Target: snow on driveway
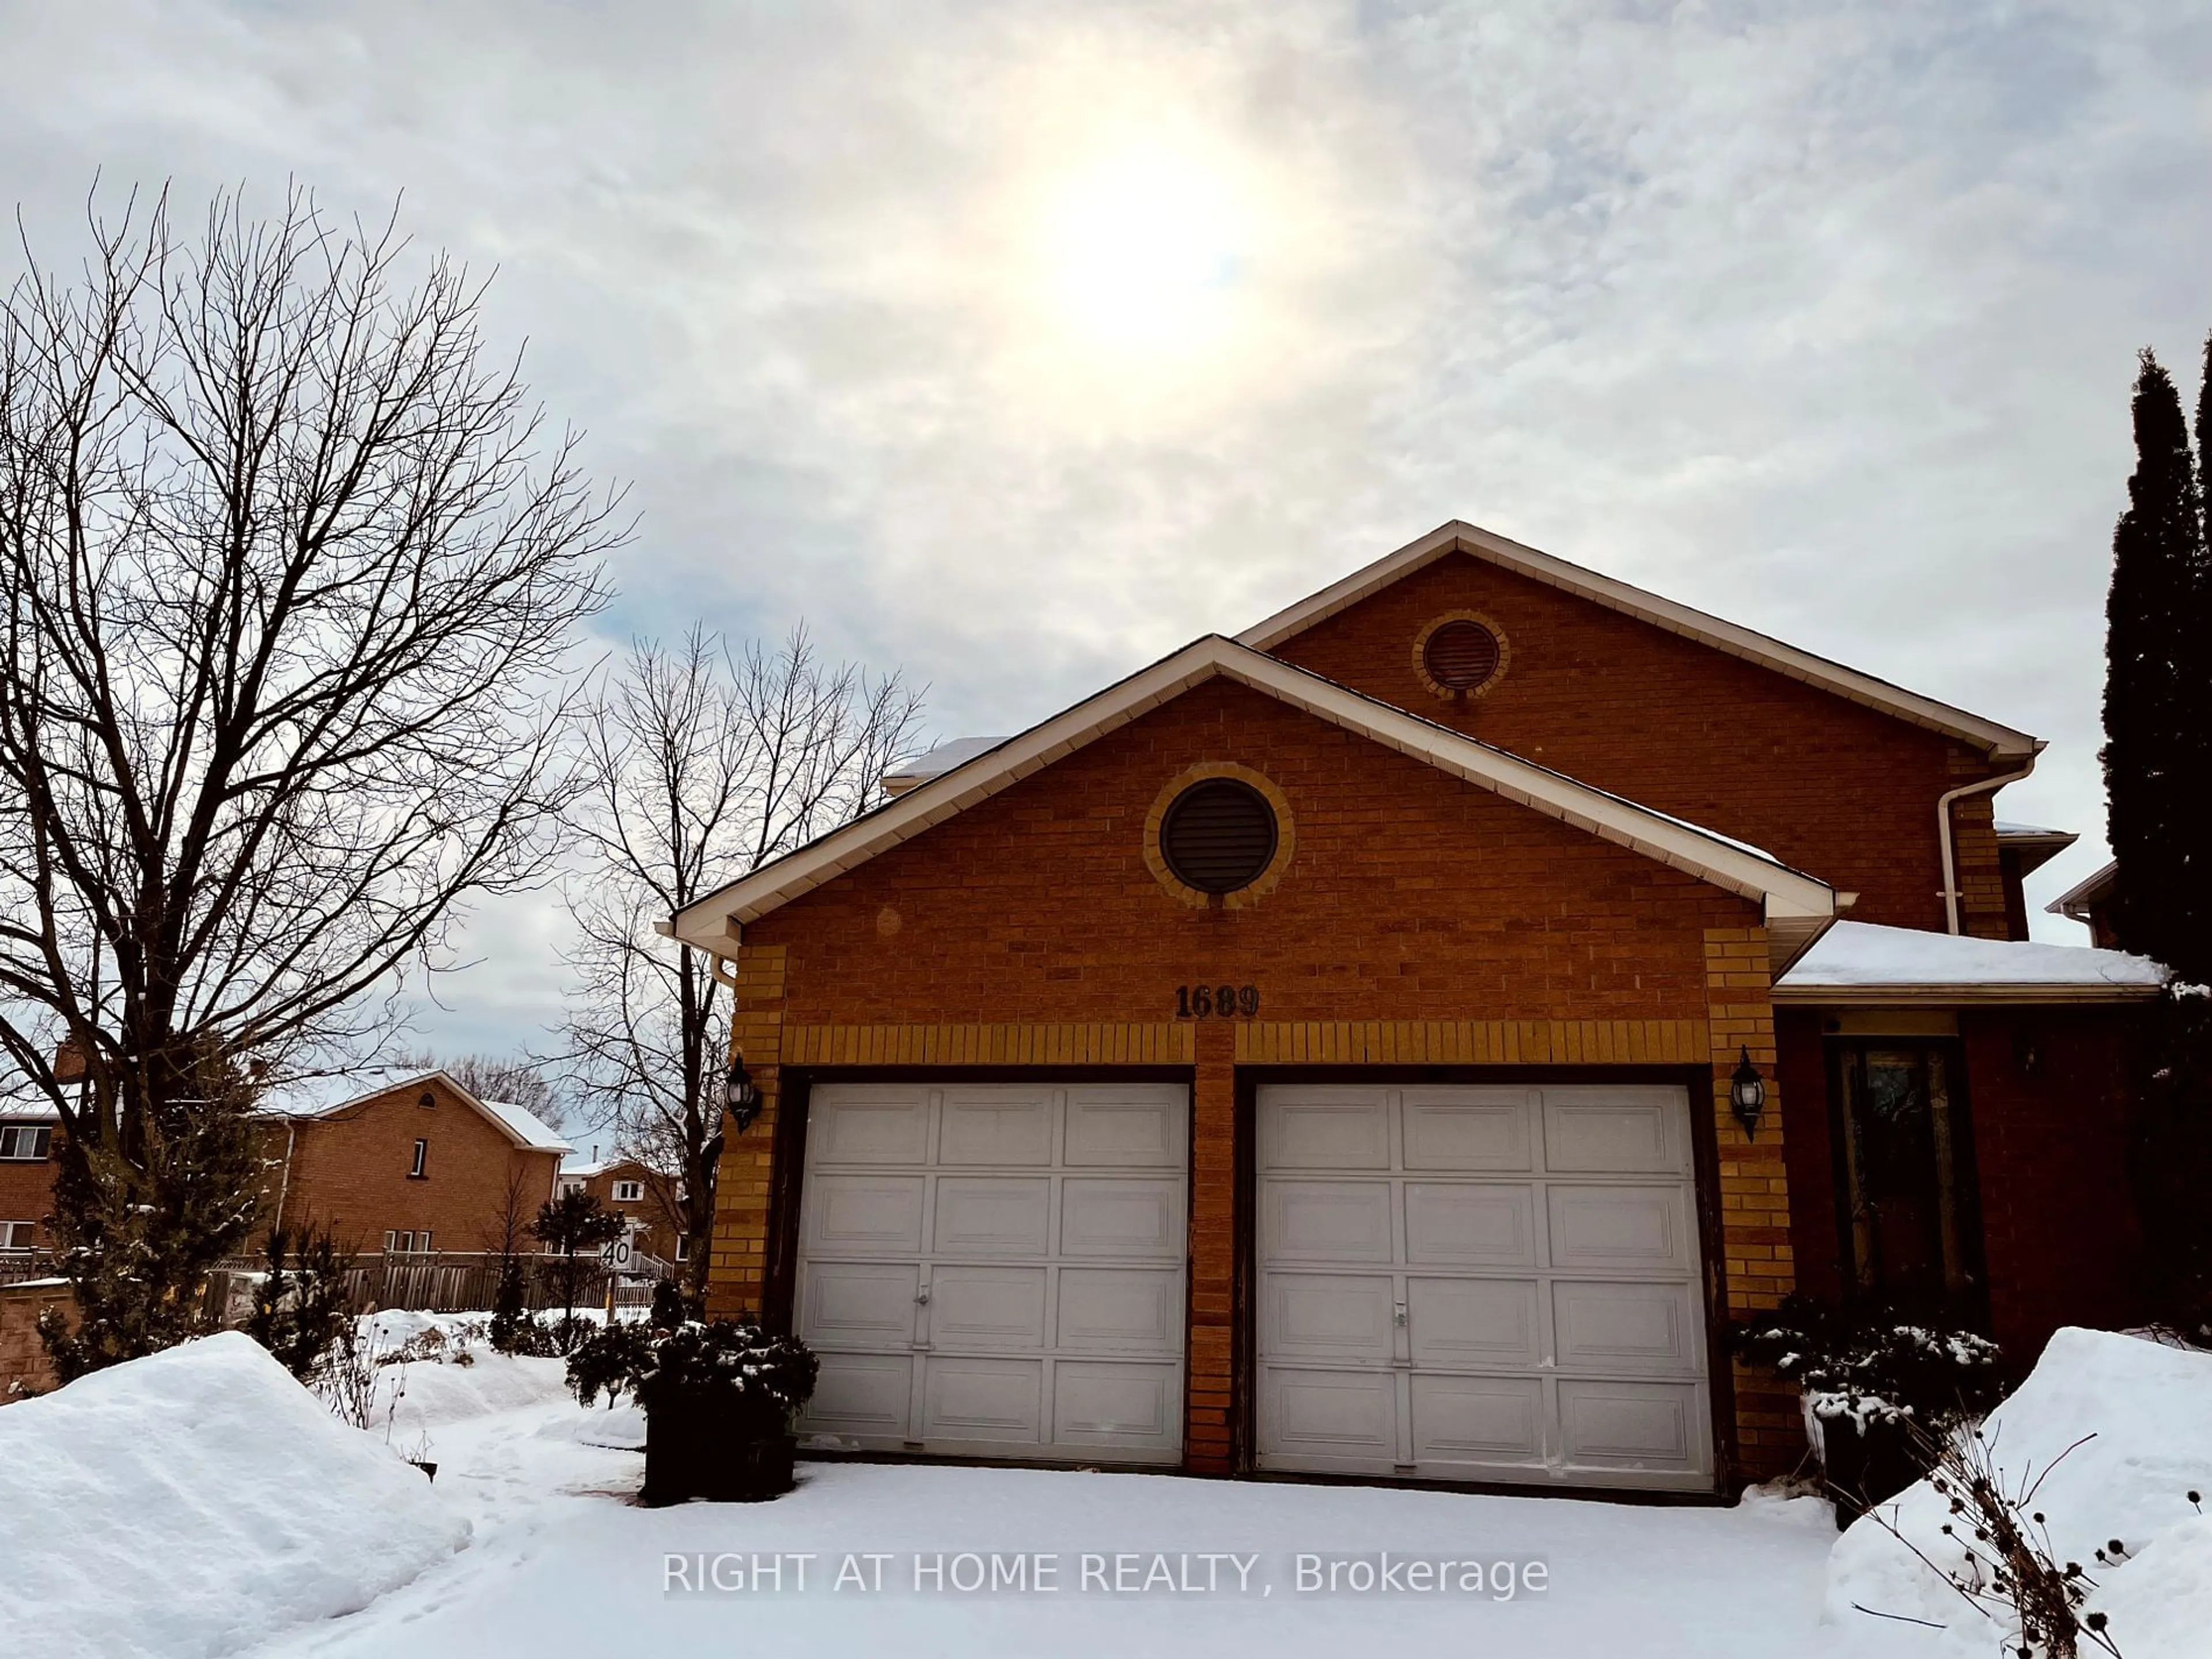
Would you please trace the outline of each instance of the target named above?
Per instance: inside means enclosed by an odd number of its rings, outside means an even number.
[[[1755,1501],[1735,1509],[1665,1507],[1117,1474],[827,1463],[802,1464],[800,1490],[773,1504],[641,1510],[629,1501],[642,1475],[632,1413],[586,1413],[553,1395],[557,1367],[492,1358],[465,1377],[416,1366],[406,1402],[431,1433],[441,1492],[475,1522],[471,1547],[356,1614],[292,1632],[256,1650],[258,1659],[304,1656],[592,1655],[741,1650],[749,1655],[1000,1656],[1371,1656],[1466,1652],[1565,1659],[1696,1654],[1706,1659],[1840,1653],[1838,1631],[1816,1625],[1832,1526],[1824,1504]],[[537,1402],[448,1421],[502,1366],[526,1366]],[[1481,1589],[1462,1589],[1469,1570],[1393,1571],[1391,1590],[1352,1591],[1388,1552],[1391,1561],[1480,1563]],[[1298,1556],[1337,1563],[1338,1593],[1300,1593]],[[781,1583],[750,1583],[754,1557],[781,1559]],[[1003,1579],[1021,1559],[1029,1587],[988,1589],[993,1556]],[[1039,1559],[1053,1562],[1052,1590],[1036,1587]]]

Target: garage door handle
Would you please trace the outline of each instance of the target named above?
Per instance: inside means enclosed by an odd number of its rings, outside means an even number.
[[[925,1291],[917,1294],[914,1301],[919,1305],[927,1305],[930,1300],[929,1293]]]

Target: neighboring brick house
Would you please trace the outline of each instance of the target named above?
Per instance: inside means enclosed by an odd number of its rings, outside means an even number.
[[[481,1099],[442,1071],[402,1068],[312,1079],[270,1089],[261,1109],[271,1116],[271,1203],[264,1221],[295,1231],[308,1223],[328,1226],[341,1244],[365,1253],[477,1252],[497,1249],[511,1229],[524,1249],[537,1248],[522,1231],[555,1191],[559,1164],[570,1146],[559,1134],[520,1106]]]
[[[2136,1017],[2163,970],[2117,953],[2026,943],[2022,878],[2066,834],[1996,822],[1990,797],[2033,768],[2037,739],[1462,524],[1449,525],[1232,640],[1210,635],[1010,740],[968,741],[907,770],[877,811],[707,896],[672,921],[734,984],[733,1048],[763,1095],[759,1121],[727,1141],[719,1182],[711,1306],[798,1330],[823,1358],[805,1431],[821,1447],[1050,1461],[1702,1492],[1788,1469],[1803,1449],[1795,1396],[1726,1357],[1725,1328],[1791,1291],[1917,1296],[1994,1330],[2024,1362],[2057,1322],[2128,1318],[2133,1259],[2120,1153]],[[1741,1121],[1733,1090],[1747,1069],[1761,1109]]]
[[[635,1249],[665,1264],[674,1264],[689,1260],[688,1241],[681,1231],[680,1182],[635,1159],[619,1157],[602,1159],[596,1146],[581,1153],[572,1153],[563,1160],[560,1173],[560,1189],[583,1189],[628,1220]]]
[[[58,1115],[52,1107],[0,1103],[0,1262],[5,1262],[9,1253],[27,1251],[50,1243],[46,1224],[52,1210],[52,1188],[54,1171],[53,1141],[58,1130]]]

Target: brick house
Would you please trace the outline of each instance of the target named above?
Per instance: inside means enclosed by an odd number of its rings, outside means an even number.
[[[681,1231],[680,1182],[635,1159],[619,1157],[600,1158],[596,1146],[582,1154],[572,1153],[562,1162],[559,1190],[581,1189],[589,1193],[605,1206],[623,1215],[629,1224],[634,1249],[669,1265],[689,1260],[688,1241]]]
[[[2135,1020],[2163,970],[2117,952],[2027,943],[2022,879],[2069,836],[1996,820],[1992,797],[2034,767],[2036,738],[1470,526],[1452,523],[1232,639],[1209,635],[1024,733],[913,766],[884,806],[678,913],[671,927],[735,986],[733,1043],[763,1094],[759,1121],[726,1145],[719,1183],[712,1302],[797,1330],[823,1355],[805,1431],[825,1449],[1705,1493],[1790,1467],[1803,1443],[1794,1396],[1729,1359],[1724,1332],[1792,1291],[1914,1298],[1993,1331],[2024,1365],[2056,1324],[2125,1320],[2134,1264],[2121,1151]]]
[[[264,1221],[295,1230],[310,1222],[328,1226],[341,1244],[364,1253],[477,1252],[497,1249],[510,1229],[523,1249],[538,1248],[521,1231],[554,1194],[561,1159],[571,1149],[558,1133],[520,1106],[481,1099],[442,1071],[398,1068],[308,1079],[270,1088],[260,1103],[270,1118],[271,1202]]]
[[[50,1215],[53,1175],[52,1145],[59,1116],[51,1106],[0,1103],[0,1263],[7,1261],[7,1253],[28,1251],[48,1243],[46,1218]]]

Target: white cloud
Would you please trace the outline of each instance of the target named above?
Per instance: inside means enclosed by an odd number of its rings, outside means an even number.
[[[501,270],[492,307],[554,410],[591,428],[599,464],[632,480],[645,522],[605,630],[775,629],[804,611],[830,644],[928,679],[945,729],[1011,730],[1206,629],[1232,629],[1449,516],[1467,517],[2052,738],[2051,753],[2004,810],[2097,833],[2096,723],[2106,552],[2129,465],[2124,392],[2139,343],[2189,363],[2211,317],[2212,6],[2154,4],[1327,4],[508,7],[487,3],[197,7],[114,3],[0,5],[0,153],[41,243],[65,245],[88,179],[314,184],[330,202],[374,210],[401,187],[420,238]],[[546,1007],[545,939],[502,933],[445,996],[495,1025]],[[2085,847],[2039,884],[2052,892],[2090,866]]]

